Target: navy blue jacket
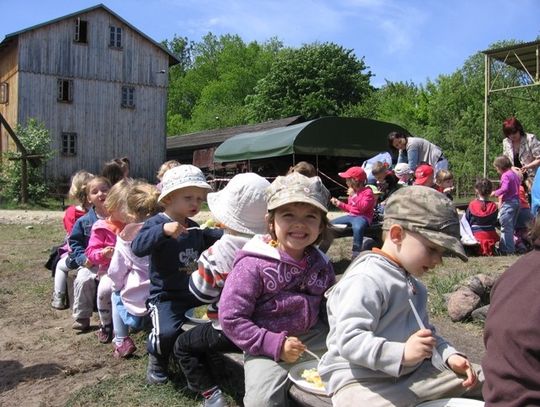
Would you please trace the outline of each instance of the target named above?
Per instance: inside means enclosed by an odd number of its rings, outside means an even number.
[[[68,243],[71,251],[65,264],[71,269],[75,269],[81,266],[83,266],[87,258],[85,254],[85,250],[88,244],[92,227],[98,218],[93,207],[88,212],[77,220],[68,239]]]
[[[190,274],[198,268],[197,260],[200,254],[214,243],[221,236],[222,232],[217,235],[213,232],[204,230],[191,230],[186,234],[182,234],[175,239],[165,235],[163,231],[163,224],[173,221],[166,214],[160,213],[147,220],[133,241],[131,246],[134,254],[140,257],[150,255],[150,299],[158,297],[162,300],[180,299],[190,294],[188,287]],[[187,219],[187,227],[199,226],[193,220]]]

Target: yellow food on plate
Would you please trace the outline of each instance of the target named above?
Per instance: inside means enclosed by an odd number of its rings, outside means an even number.
[[[323,383],[319,374],[316,368],[312,368],[310,369],[306,369],[302,372],[301,377],[309,383],[313,384],[316,388],[324,389],[324,383]]]

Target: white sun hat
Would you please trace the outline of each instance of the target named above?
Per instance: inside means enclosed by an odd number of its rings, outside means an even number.
[[[217,192],[209,193],[207,197],[208,206],[216,220],[233,230],[241,233],[250,234],[263,234],[267,232],[267,228],[265,217],[267,210],[267,205],[265,197],[265,192],[270,184],[266,179],[254,173],[243,173],[235,176],[230,180],[226,187]]]
[[[191,165],[179,165],[181,166],[174,167],[166,171],[162,180],[162,188],[161,193],[157,201],[160,202],[170,193],[181,188],[192,187],[197,187],[211,190],[212,188],[206,181],[206,179],[203,173],[198,167]]]

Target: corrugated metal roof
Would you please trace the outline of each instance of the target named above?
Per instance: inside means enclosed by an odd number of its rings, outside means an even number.
[[[226,128],[216,129],[200,132],[168,137],[167,140],[167,150],[189,149],[191,148],[218,145],[229,138],[241,133],[245,133],[256,132],[299,123],[304,121],[303,116],[293,116],[287,118],[269,121],[261,123]]]
[[[540,40],[494,49],[485,50],[481,52],[490,57],[513,67],[522,71],[528,71],[538,82],[539,74]]]
[[[0,48],[1,48],[19,35],[26,32],[40,28],[47,25],[53,24],[62,20],[75,17],[81,14],[87,13],[98,9],[102,9],[109,13],[143,37],[169,55],[169,66],[175,65],[180,62],[177,57],[163,46],[141,31],[103,4],[97,4],[97,5],[51,20],[26,28],[10,34],[7,34],[0,44]]]

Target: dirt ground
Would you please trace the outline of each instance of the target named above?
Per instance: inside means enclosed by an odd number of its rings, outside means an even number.
[[[77,334],[70,328],[72,321],[69,310],[57,311],[49,308],[52,286],[51,273],[42,266],[48,256],[50,247],[62,240],[63,235],[61,227],[62,212],[0,210],[0,329],[2,333],[0,337],[0,406],[64,406],[72,394],[83,388],[93,386],[106,379],[131,373],[144,374],[140,363],[128,363],[114,359],[110,345],[99,345],[93,333]],[[454,324],[448,318],[438,317],[434,321],[440,332],[478,364],[484,352],[481,327],[473,324]],[[144,355],[144,347],[140,345],[137,354]],[[200,214],[199,218],[204,219],[207,214]],[[98,325],[95,318],[92,325]]]

